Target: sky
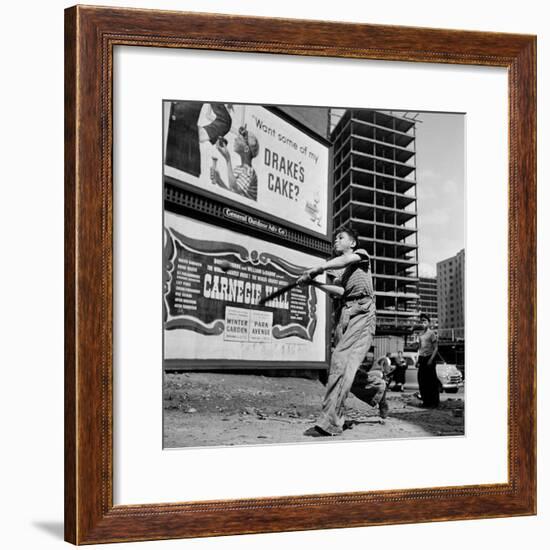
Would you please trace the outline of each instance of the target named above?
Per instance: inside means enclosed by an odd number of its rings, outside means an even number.
[[[418,117],[422,122],[416,125],[417,209],[418,240],[419,250],[419,272],[421,276],[435,276],[437,262],[454,255],[465,246],[464,224],[465,206],[465,115],[450,113],[427,113],[421,112]]]

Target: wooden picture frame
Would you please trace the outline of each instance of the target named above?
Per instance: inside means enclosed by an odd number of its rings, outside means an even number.
[[[74,6],[65,12],[65,150],[65,539],[71,543],[82,544],[176,538],[528,515],[536,513],[536,113],[536,40],[535,36],[232,16]],[[509,77],[509,245],[508,402],[508,482],[499,484],[308,495],[304,496],[142,505],[113,505],[113,234],[112,115],[113,48],[119,45],[285,54],[506,67]]]

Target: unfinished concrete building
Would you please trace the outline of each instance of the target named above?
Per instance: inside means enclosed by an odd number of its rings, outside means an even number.
[[[418,252],[417,229],[415,143],[416,120],[406,114],[399,114],[369,110],[347,109],[332,131],[331,139],[334,149],[334,194],[333,209],[334,231],[349,223],[360,233],[360,245],[370,253],[376,296],[377,320],[377,335],[404,335],[409,334],[418,314]]]
[[[424,277],[420,276],[418,285],[419,301],[419,313],[426,313],[430,318],[432,327],[436,329],[438,328],[438,298],[437,277]]]

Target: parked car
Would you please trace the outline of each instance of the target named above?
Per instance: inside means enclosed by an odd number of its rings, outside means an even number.
[[[463,378],[461,373],[458,369],[456,365],[447,363],[440,358],[436,358],[436,371],[439,382],[440,391],[444,391],[448,393],[456,393],[463,384]],[[417,374],[418,370],[416,366],[416,358],[417,354],[413,352],[404,352],[403,356],[407,363],[407,369],[405,373],[405,390],[418,390],[418,378]]]

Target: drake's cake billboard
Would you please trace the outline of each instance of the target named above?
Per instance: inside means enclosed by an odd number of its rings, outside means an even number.
[[[329,166],[329,147],[265,107],[260,106],[188,101],[164,101],[165,139],[164,143],[165,159],[164,173],[175,180],[237,203],[258,214],[265,214],[323,236],[327,236],[327,197]]]

